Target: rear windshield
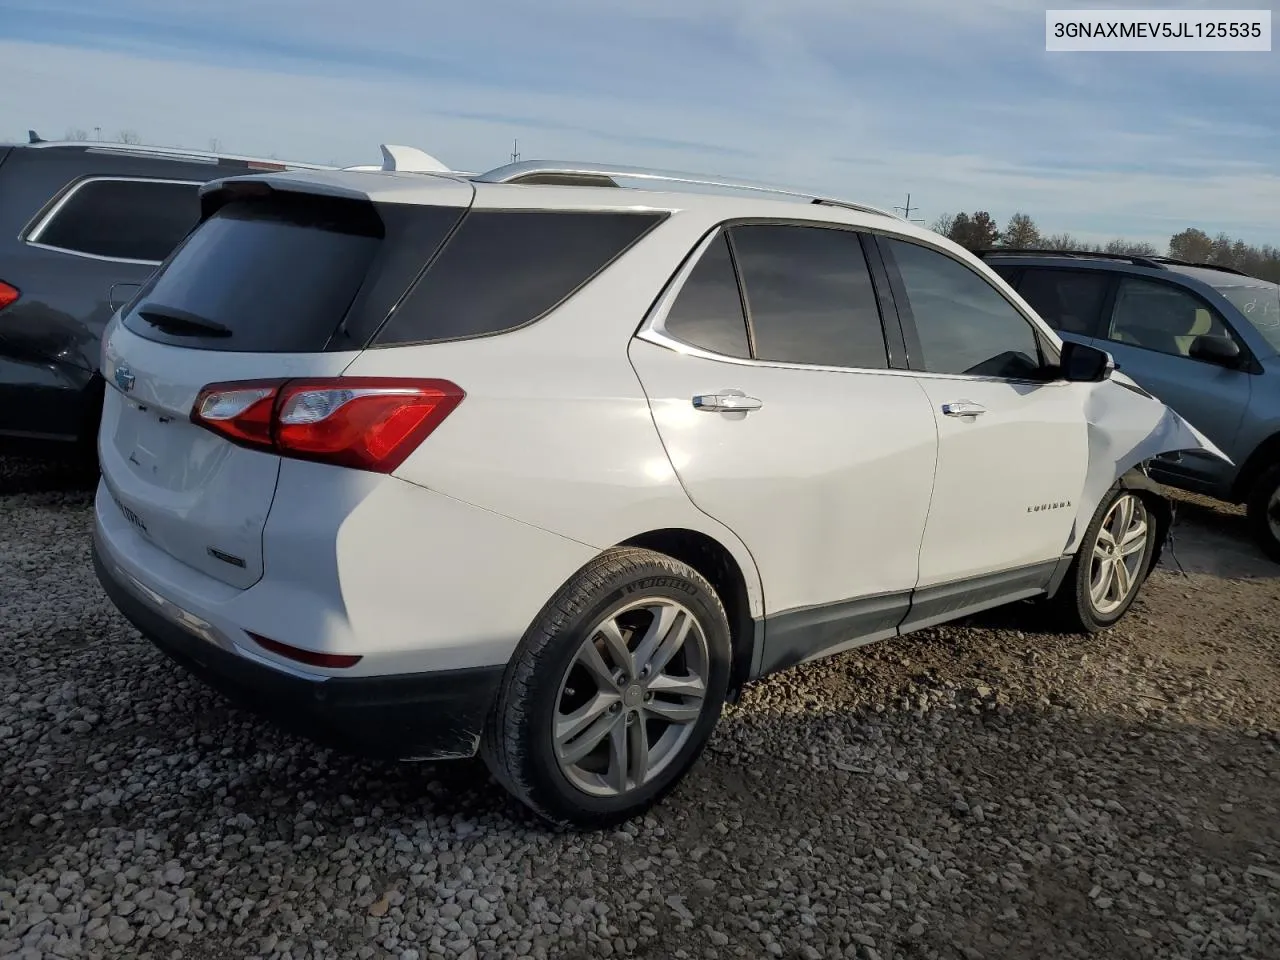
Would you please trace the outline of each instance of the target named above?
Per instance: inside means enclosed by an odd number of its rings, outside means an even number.
[[[373,206],[367,203],[278,193],[269,199],[239,200],[226,205],[195,230],[132,305],[123,322],[131,331],[150,339],[200,349],[261,352],[319,352],[325,350],[360,289],[381,244],[384,227]]]

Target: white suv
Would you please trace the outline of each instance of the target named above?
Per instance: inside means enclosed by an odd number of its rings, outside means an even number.
[[[681,779],[704,746],[727,698],[770,671],[1020,599],[1045,596],[1072,627],[1095,631],[1122,616],[1158,555],[1171,512],[1140,466],[1160,452],[1213,446],[1089,347],[1066,346],[990,268],[948,241],[874,208],[691,178],[631,170],[519,163],[481,176],[301,171],[221,180],[202,191],[202,222],[106,330],[95,553],[100,580],[118,608],[165,652],[214,685],[320,740],[378,756],[410,760],[483,755],[499,782],[548,820],[594,828],[640,813]]]

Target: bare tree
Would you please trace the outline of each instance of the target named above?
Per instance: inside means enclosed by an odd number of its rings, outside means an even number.
[[[1071,234],[1063,232],[1042,237],[1040,244],[1041,248],[1054,251],[1077,250],[1081,249],[1081,243]]]
[[[211,137],[208,141],[209,152],[216,153],[220,152],[220,140],[216,137]]]
[[[85,141],[89,138],[86,131],[80,128],[68,127],[64,139],[70,141]]]
[[[933,231],[944,236],[948,236],[953,228],[956,219],[954,215],[950,214],[942,214],[933,223],[930,228]]]
[[[1159,255],[1159,251],[1153,244],[1143,241],[1130,241],[1122,239],[1116,239],[1109,242],[1102,248],[1101,252],[1124,255],[1150,257]]]
[[[1002,245],[1009,248],[1020,249],[1033,249],[1038,247],[1042,241],[1039,230],[1030,216],[1024,213],[1019,212],[1012,215],[1003,233]]]
[[[116,138],[118,142],[128,144],[140,144],[140,137],[136,131],[129,129],[119,131]]]

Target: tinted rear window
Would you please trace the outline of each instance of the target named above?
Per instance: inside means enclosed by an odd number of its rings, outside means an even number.
[[[667,333],[687,343],[723,355],[742,358],[751,357],[745,316],[735,269],[725,234],[721,231],[707,248],[689,275],[664,320],[663,325]]]
[[[1028,268],[1017,291],[1054,329],[1088,338],[1094,335],[1110,278],[1109,274],[1093,271]]]
[[[72,252],[110,258],[159,262],[163,260],[199,221],[198,183],[178,183],[123,178],[90,180],[73,188],[49,220],[28,237],[30,241]]]
[[[357,294],[380,247],[384,227],[373,206],[367,203],[279,193],[268,200],[235,201],[220,209],[194,232],[138,298],[123,322],[130,330],[150,339],[201,349],[262,352],[323,352]],[[164,317],[165,313],[196,319],[226,330],[228,335],[206,335],[198,327],[152,323],[141,315]]]
[[[793,225],[754,224],[732,227],[731,237],[746,298],[756,359],[853,368],[883,369],[888,366],[887,351],[876,297],[859,235],[853,231]]]
[[[377,346],[461,339],[503,332],[531,323],[559,305],[665,217],[660,213],[525,210],[513,211],[481,210],[468,213],[451,239],[375,340]]]

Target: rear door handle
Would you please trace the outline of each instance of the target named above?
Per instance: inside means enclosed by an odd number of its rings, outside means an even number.
[[[942,404],[941,410],[946,416],[959,417],[976,416],[986,412],[986,408],[979,404],[965,400]]]
[[[692,397],[692,404],[696,409],[711,412],[746,412],[759,409],[763,402],[755,398],[746,396],[740,392],[723,391],[717,394],[699,395]]]

